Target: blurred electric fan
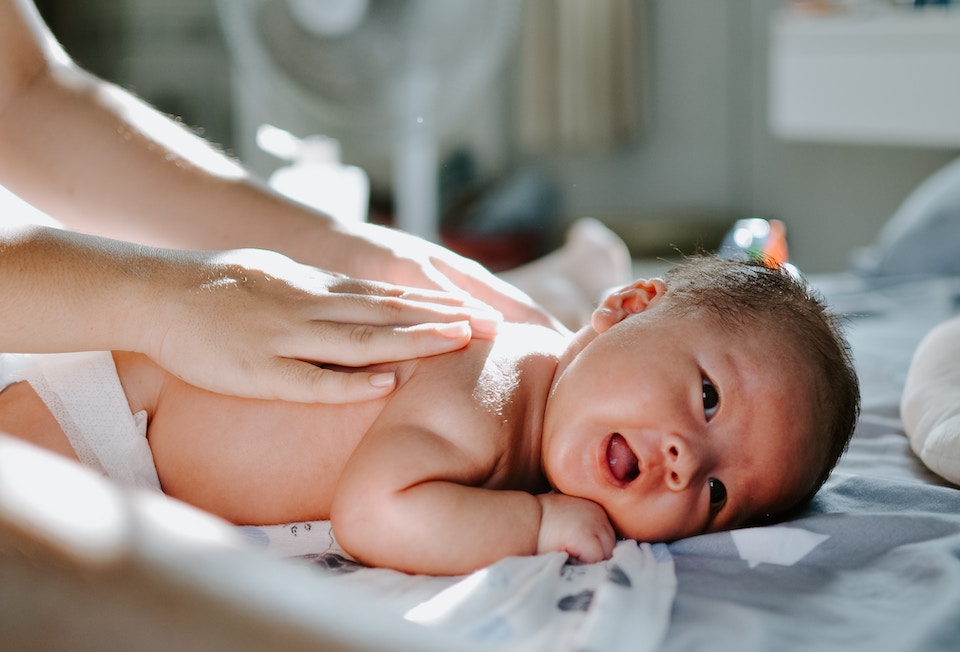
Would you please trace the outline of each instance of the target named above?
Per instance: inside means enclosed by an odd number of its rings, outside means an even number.
[[[489,89],[515,40],[523,5],[515,0],[235,0],[219,0],[218,7],[236,70],[235,97],[238,125],[244,134],[238,147],[241,156],[257,170],[257,154],[249,144],[259,124],[270,123],[302,136],[318,133],[338,139],[347,158],[390,159],[397,227],[433,240],[438,238],[438,160],[441,137],[458,126],[457,119]]]

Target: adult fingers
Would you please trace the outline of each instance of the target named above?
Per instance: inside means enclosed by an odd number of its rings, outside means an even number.
[[[404,360],[435,355],[460,349],[468,343],[473,333],[469,321],[419,324],[411,326],[378,326],[374,325],[328,322],[318,322],[310,329],[283,344],[280,353],[295,359],[357,367],[378,363]]]
[[[487,272],[477,265],[472,274],[470,267],[465,271],[437,259],[436,264],[448,277],[453,283],[473,297],[501,312],[508,321],[539,324],[560,330],[565,330],[554,317],[541,308],[528,296],[517,288]]]
[[[268,388],[257,398],[276,399],[294,402],[304,402],[343,403],[367,401],[382,397],[393,391],[396,383],[395,375],[391,372],[340,371],[319,367],[308,362],[290,359],[277,359],[269,376],[271,382],[259,386]]]
[[[360,294],[373,296],[400,297],[445,305],[455,306],[473,303],[478,307],[482,306],[481,302],[474,300],[464,292],[456,288],[448,281],[446,285],[428,289],[423,287],[389,283],[373,280],[343,276],[339,276],[333,280],[325,282],[325,289],[332,293]]]
[[[465,290],[458,287],[448,280],[444,289],[434,290],[379,282],[368,280],[343,277],[327,285],[324,289],[331,294],[339,296],[349,295],[364,296],[374,298],[393,299],[421,303],[427,306],[469,309],[481,313],[485,312],[501,316],[498,310],[483,301],[468,294]]]
[[[294,347],[297,358],[278,357],[273,360],[272,368],[254,369],[255,381],[245,388],[237,388],[232,392],[262,398],[301,402],[345,403],[371,400],[389,394],[394,388],[396,380],[393,372],[371,372],[359,370],[335,370],[317,366],[306,359],[349,367],[434,355],[462,348],[470,341],[471,331],[467,321],[400,327],[323,323],[317,336]]]
[[[475,337],[493,337],[503,319],[500,313],[487,307],[476,307],[472,305],[445,305],[415,298],[361,294],[330,294],[317,304],[316,319],[322,323],[367,324],[374,326],[413,326],[419,324],[468,321]]]

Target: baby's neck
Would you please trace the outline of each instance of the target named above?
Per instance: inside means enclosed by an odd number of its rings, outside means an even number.
[[[571,336],[568,336],[565,341],[565,347],[558,355],[558,363],[555,368],[550,386],[551,391],[561,376],[569,365],[590,342],[597,337],[597,333],[593,328],[588,325],[583,327]]]

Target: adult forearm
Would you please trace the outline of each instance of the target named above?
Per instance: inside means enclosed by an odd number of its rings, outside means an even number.
[[[153,311],[161,308],[162,292],[176,288],[176,254],[121,242],[110,241],[61,230],[39,227],[0,230],[0,315],[0,352],[51,352],[108,349],[143,350],[142,340]]]
[[[222,249],[252,246],[274,249],[300,259],[324,244],[323,232],[330,219],[295,206],[271,193],[235,163],[198,137],[120,89],[87,74],[67,63],[45,67],[4,110],[0,133],[0,178],[6,186],[71,228],[110,237],[171,248]]]

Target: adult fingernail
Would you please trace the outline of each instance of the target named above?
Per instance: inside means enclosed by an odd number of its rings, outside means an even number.
[[[494,337],[499,331],[503,320],[502,317],[475,316],[471,318],[470,323],[472,330],[473,337],[489,338]]]
[[[438,324],[436,327],[436,331],[440,334],[453,339],[459,339],[471,336],[471,328],[470,323],[462,321],[460,322],[454,322]]]
[[[369,379],[370,384],[376,387],[385,387],[392,386],[395,382],[395,373],[382,373],[371,375]]]

